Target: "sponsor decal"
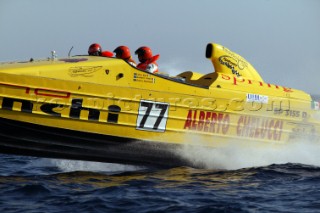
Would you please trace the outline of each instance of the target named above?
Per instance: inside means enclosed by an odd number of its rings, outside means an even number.
[[[249,79],[239,78],[238,78],[235,76],[231,76],[223,74],[221,74],[221,78],[224,80],[228,81],[232,81],[233,83],[233,85],[250,85],[257,84],[262,87],[266,87],[271,89],[282,89],[283,91],[289,93],[294,91],[290,88],[282,87],[283,86],[273,85],[268,83],[257,81],[253,81]]]
[[[258,139],[265,139],[277,141],[280,141],[281,139],[283,125],[283,121],[282,120],[272,119],[261,118],[246,116],[240,116],[237,123],[237,128],[236,130],[237,136],[253,138]]]
[[[237,77],[241,77],[241,74],[234,68],[237,67],[238,67],[238,60],[230,56],[225,56],[227,55],[219,57],[219,62],[223,65],[227,66],[230,70],[231,68],[232,73],[236,75]]]
[[[195,131],[204,132],[214,133],[224,135],[228,135],[235,134],[236,136],[257,139],[271,140],[276,141],[280,141],[283,129],[283,121],[276,119],[269,119],[256,117],[246,116],[240,116],[238,120],[235,124],[235,131],[234,133],[230,131],[230,115],[228,114],[207,111],[193,110],[189,110],[183,129],[191,130]]]
[[[146,73],[134,73],[133,77],[133,81],[139,82],[150,83],[155,83],[155,78],[150,75]]]
[[[61,113],[58,113],[63,109],[68,108],[69,112],[68,117],[74,119],[83,119],[81,116],[81,112],[86,111],[88,115],[86,119],[93,121],[99,121],[100,115],[103,113],[107,113],[107,115],[102,116],[107,118],[104,122],[113,123],[118,123],[118,116],[121,111],[120,107],[116,105],[112,105],[108,106],[108,111],[103,110],[103,111],[96,109],[83,106],[83,99],[79,98],[75,98],[71,99],[71,104],[63,105],[65,104],[42,103],[39,108],[35,106],[33,102],[28,100],[4,97],[2,100],[1,109],[13,111],[18,109],[14,107],[15,103],[20,103],[21,107],[19,111],[29,113],[35,113],[36,111],[40,111],[48,115],[57,117],[61,117]]]
[[[241,70],[246,69],[244,68],[248,67],[248,64],[245,59],[243,59],[240,55],[236,54],[228,49],[229,48],[223,47],[223,50],[229,55],[228,57],[232,60],[229,60],[229,62],[232,61],[234,62],[230,64],[236,66]]]
[[[218,113],[214,112],[207,111],[189,110],[184,126],[184,129],[206,132],[216,133],[225,135],[228,132],[230,123],[230,118],[229,114]]]
[[[257,94],[247,94],[246,97],[246,101],[249,102],[253,102],[267,104],[268,102],[268,98],[270,97],[266,96]]]
[[[72,77],[80,76],[87,77],[92,77],[94,73],[101,69],[103,67],[101,66],[81,66],[77,67],[70,67],[69,70],[69,75]]]

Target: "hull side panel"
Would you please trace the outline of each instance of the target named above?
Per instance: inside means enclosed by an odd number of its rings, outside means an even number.
[[[177,149],[177,145],[171,145],[157,142],[137,141],[133,139],[121,137],[116,137],[97,134],[87,133],[38,125],[1,118],[0,119],[0,128],[7,131],[1,131],[0,149],[2,153],[24,155],[41,157],[67,159],[82,160],[115,163],[120,163],[137,165],[172,166],[186,165],[187,163],[174,154],[173,150]]]

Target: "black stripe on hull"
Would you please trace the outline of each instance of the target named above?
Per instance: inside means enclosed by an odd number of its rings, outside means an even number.
[[[104,135],[50,127],[23,122],[0,118],[0,153],[50,158],[81,160],[102,162],[154,166],[168,167],[179,166],[192,166],[173,152],[180,146],[160,142],[142,141],[138,141],[130,138],[118,137]]]

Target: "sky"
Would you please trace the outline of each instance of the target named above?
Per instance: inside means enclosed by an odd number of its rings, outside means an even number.
[[[320,94],[320,67],[320,0],[164,0],[158,1],[150,0],[25,0],[0,0],[0,62],[7,61],[27,60],[31,58],[48,58],[54,49],[59,57],[66,57],[71,47],[73,47],[71,55],[86,54],[90,43],[99,43],[104,50],[113,51],[118,45],[126,45],[131,49],[132,55],[139,46],[150,46],[154,54],[161,54],[158,62],[160,70],[173,74],[177,74],[189,70],[205,74],[214,71],[211,61],[205,58],[205,48],[208,43],[218,43],[239,54],[252,64],[266,82],[283,86],[299,89],[312,94]]]

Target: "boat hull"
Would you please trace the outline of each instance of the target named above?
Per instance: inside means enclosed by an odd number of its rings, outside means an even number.
[[[0,144],[0,152],[23,155],[141,165],[168,166],[189,166],[200,167],[179,154],[180,150],[187,146],[215,149],[235,141],[245,141],[247,145],[284,144],[302,137],[318,142],[320,133],[320,119],[319,102],[315,102],[310,95],[302,91],[282,86],[266,83],[250,64],[241,57],[222,47],[213,55],[218,46],[210,44],[205,56],[211,59],[216,71],[205,75],[188,71],[172,77],[160,73],[156,74],[149,73],[132,66],[123,60],[112,58],[84,56],[47,60],[33,60],[29,62],[0,63],[0,134],[2,138]]]
[[[168,167],[185,165],[196,166],[186,160],[181,159],[174,151],[179,149],[179,145],[160,142],[141,141],[134,139],[96,134],[64,129],[56,128],[29,123],[0,118],[0,128],[7,131],[1,131],[0,149],[2,153],[11,154],[32,156],[50,158],[79,160],[126,164],[152,166]]]

